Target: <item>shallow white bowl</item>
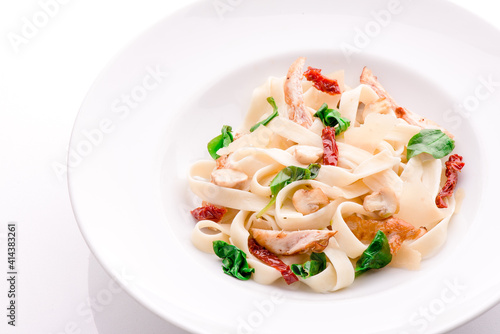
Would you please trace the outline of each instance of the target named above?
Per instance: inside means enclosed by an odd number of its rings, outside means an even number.
[[[152,311],[186,329],[198,333],[437,333],[449,330],[476,316],[500,300],[500,271],[496,267],[500,226],[495,220],[499,182],[494,172],[499,161],[496,151],[500,101],[499,32],[468,13],[444,1],[274,1],[254,0],[200,2],[162,21],[136,40],[111,62],[92,87],[81,109],[73,131],[68,165],[71,200],[81,230],[91,249],[102,264],[133,296]],[[363,66],[368,65],[400,104],[441,124],[456,135],[458,153],[464,156],[466,165],[459,181],[466,194],[461,212],[453,218],[447,242],[437,255],[424,261],[420,271],[406,271],[392,268],[359,278],[350,288],[331,294],[317,294],[305,289],[295,289],[281,285],[261,286],[252,281],[242,282],[223,274],[218,258],[200,252],[191,245],[190,236],[194,224],[188,212],[198,204],[186,185],[188,166],[198,159],[207,157],[206,144],[224,124],[240,125],[248,107],[252,91],[269,76],[282,76],[297,56],[306,56],[310,65],[329,71],[345,69],[348,84],[355,85]]]

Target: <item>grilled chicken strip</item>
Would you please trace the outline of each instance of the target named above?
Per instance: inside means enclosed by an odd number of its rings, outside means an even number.
[[[289,119],[307,128],[311,126],[313,122],[311,114],[307,111],[304,100],[302,84],[303,74],[303,69],[305,62],[305,57],[300,57],[289,68],[284,85],[284,91],[285,101],[288,106],[288,113]]]
[[[329,239],[335,235],[337,231],[323,230],[313,230],[291,231],[277,231],[252,228],[251,232],[255,240],[262,246],[277,255],[288,255],[301,254],[309,252],[322,252],[328,245]]]
[[[371,70],[364,66],[362,73],[360,77],[360,82],[363,84],[369,85],[377,94],[381,99],[385,99],[391,106],[395,113],[398,118],[405,120],[408,124],[417,126],[423,129],[439,129],[445,133],[451,138],[453,138],[453,135],[449,133],[446,129],[442,128],[437,124],[432,121],[425,118],[417,114],[411,112],[405,108],[399,106],[391,96],[387,92],[379,82],[376,76],[374,76]]]
[[[387,236],[390,246],[392,255],[395,254],[401,247],[405,240],[414,240],[419,238],[424,235],[427,231],[425,227],[417,228],[401,219],[392,217],[384,220],[363,219],[355,215],[352,215],[344,219],[348,226],[356,237],[361,241],[368,244],[372,241],[378,231],[381,230]]]

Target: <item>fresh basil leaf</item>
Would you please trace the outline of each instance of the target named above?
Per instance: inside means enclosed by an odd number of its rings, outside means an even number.
[[[289,184],[295,181],[313,179],[317,177],[319,170],[321,166],[318,164],[311,164],[306,168],[294,166],[290,166],[286,167],[279,172],[273,179],[270,184],[270,187],[272,196],[271,200],[265,208],[260,211],[257,215],[258,218],[266,211],[275,203],[277,194],[279,193],[279,191]]]
[[[246,280],[250,279],[251,275],[256,270],[253,268],[249,268],[246,258],[246,254],[240,249],[221,240],[216,240],[218,241],[213,241],[213,249],[215,253],[218,257],[222,258],[222,266],[223,272],[238,279],[242,280]]]
[[[232,128],[231,126],[224,125],[222,129],[221,130],[223,141],[223,147],[226,147],[233,141]]]
[[[217,153],[217,151],[223,147],[227,147],[233,140],[233,136],[231,132],[232,130],[231,126],[224,125],[221,130],[221,134],[214,138],[208,143],[207,148],[209,153],[213,159],[217,159],[220,157]]]
[[[287,185],[294,181],[304,180],[311,179],[315,179],[319,173],[320,165],[318,164],[311,164],[306,168],[294,166],[289,166],[280,171],[271,182],[270,186],[272,195],[276,196],[280,190],[284,188]]]
[[[260,122],[259,122],[250,128],[250,132],[252,132],[254,131],[261,125],[265,126],[266,125],[273,119],[279,115],[278,110],[278,108],[273,97],[268,97],[267,100],[269,104],[273,107],[273,113],[264,120]]]
[[[432,155],[435,159],[439,159],[444,157],[452,152],[455,146],[454,141],[447,135],[439,129],[423,129],[409,140],[407,148],[407,160],[409,160],[413,157],[421,153],[428,153]]]
[[[350,121],[346,118],[341,117],[340,112],[334,109],[329,109],[327,104],[325,102],[318,110],[314,115],[314,116],[319,118],[325,126],[331,127],[335,127],[335,134],[338,135],[343,132],[347,130],[350,125]]]
[[[316,275],[320,273],[326,269],[326,255],[323,253],[312,253],[310,257],[311,260],[303,264],[292,264],[291,269],[294,274],[300,276],[304,279]]]
[[[309,179],[314,179],[318,176],[321,165],[319,164],[310,164],[307,169],[311,172],[310,173]]]
[[[356,264],[355,273],[356,277],[367,271],[371,269],[378,269],[384,267],[390,263],[392,259],[392,255],[390,250],[390,246],[387,238],[385,234],[380,230],[379,230],[375,236],[371,243],[366,250],[365,250]]]
[[[288,166],[279,172],[273,179],[270,184],[270,187],[272,195],[275,196],[279,193],[279,191],[289,184],[295,180],[307,179],[310,175],[310,170],[294,166]]]

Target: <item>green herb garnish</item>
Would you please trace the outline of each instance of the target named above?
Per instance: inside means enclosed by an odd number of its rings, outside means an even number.
[[[385,234],[380,230],[379,230],[369,246],[363,253],[360,258],[356,264],[355,273],[356,277],[367,271],[371,269],[378,269],[384,267],[390,263],[392,259],[392,256],[389,243],[387,238]]]
[[[409,160],[413,157],[421,153],[428,153],[432,155],[435,159],[439,159],[444,157],[452,152],[455,146],[454,141],[447,135],[439,129],[423,129],[409,140],[407,148],[407,160]]]
[[[233,136],[231,132],[232,130],[231,126],[224,125],[221,130],[221,134],[214,138],[208,143],[207,148],[209,153],[213,159],[217,159],[220,157],[217,153],[218,150],[224,147],[227,147],[232,141],[233,143]]]
[[[235,246],[229,244],[220,240],[216,240],[218,241],[213,241],[213,249],[215,253],[218,257],[222,258],[222,268],[225,273],[241,280],[246,280],[250,279],[251,275],[256,270],[253,268],[249,268],[246,258],[246,254],[241,250]]]
[[[311,164],[306,168],[294,166],[290,166],[286,167],[279,172],[273,179],[270,184],[270,187],[272,196],[271,200],[268,205],[257,214],[257,217],[260,217],[266,211],[275,203],[277,195],[279,191],[289,184],[295,181],[313,179],[317,177],[319,170],[321,166],[318,164]]]
[[[250,132],[252,132],[254,131],[261,125],[265,126],[266,125],[273,119],[279,115],[278,111],[278,107],[276,105],[275,101],[273,97],[268,97],[267,100],[269,104],[273,107],[273,113],[264,120],[255,124],[255,125],[250,128]]]
[[[329,109],[327,104],[325,102],[318,110],[314,115],[314,116],[319,118],[325,126],[331,127],[335,127],[335,134],[338,135],[343,132],[347,130],[350,125],[350,121],[346,118],[341,117],[340,112],[334,109]]]
[[[320,273],[326,269],[326,255],[323,253],[311,253],[310,260],[303,264],[291,264],[291,270],[295,275],[300,276],[304,279],[316,275]]]

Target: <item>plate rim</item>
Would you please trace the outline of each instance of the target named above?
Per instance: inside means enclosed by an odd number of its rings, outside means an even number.
[[[201,333],[209,333],[209,331],[205,331],[200,328],[191,325],[174,316],[165,317],[165,315],[158,311],[148,303],[140,293],[121,281],[121,279],[107,264],[98,254],[99,252],[96,245],[91,241],[92,237],[86,232],[85,225],[78,217],[76,211],[76,203],[74,203],[74,191],[72,187],[72,168],[68,166],[67,181],[68,189],[71,204],[79,229],[83,236],[85,241],[99,263],[114,280],[120,284],[124,290],[132,296],[142,305],[155,314],[179,327],[190,331],[194,330]],[[109,68],[119,56],[125,52],[161,23],[177,16],[183,15],[191,11],[192,9],[202,5],[206,5],[206,1],[198,0],[168,15],[164,18],[140,33],[125,46],[106,64],[91,86],[82,103],[71,132],[70,147],[74,139],[74,134],[78,128],[78,121],[83,110],[83,105],[91,95],[93,89],[106,73]],[[469,314],[453,324],[443,329],[448,330],[459,327],[487,311],[497,304],[500,300],[500,292],[492,299],[488,305]],[[474,16],[475,19],[490,26],[498,34],[500,30],[474,13],[468,11],[454,3],[445,0],[441,0],[439,5],[452,6],[462,12],[462,15]],[[68,155],[67,164],[70,158]]]

